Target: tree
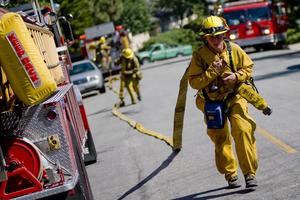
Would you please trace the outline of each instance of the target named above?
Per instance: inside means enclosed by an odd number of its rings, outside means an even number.
[[[11,0],[6,7],[7,8],[11,8],[22,5],[23,4],[32,3],[32,0],[13,0],[13,1]],[[41,6],[44,5],[48,4],[47,3],[47,0],[40,0],[39,3]]]
[[[145,0],[124,0],[124,9],[120,18],[117,22],[117,24],[120,24],[130,29],[130,31],[134,34],[144,32],[149,30],[150,28],[151,23],[150,18],[150,11],[147,4]]]
[[[207,4],[206,1],[198,0],[171,0],[173,1],[167,0],[156,0],[155,2],[154,0],[155,7],[162,10],[166,10],[169,11],[176,17],[180,20],[181,20],[181,24],[180,24],[182,27],[183,20],[184,18],[189,16],[194,13],[201,14],[201,16],[204,12]]]
[[[88,27],[94,26],[102,23],[111,22],[117,21],[120,17],[123,10],[123,5],[122,0],[64,0],[56,0],[60,5],[59,13],[63,15],[70,13],[72,14],[74,18],[71,22],[72,27],[74,30],[75,35],[79,35],[84,33],[84,29]]]
[[[288,6],[288,11],[290,27],[296,28],[300,28],[299,27],[300,21],[299,23],[300,16],[300,12],[299,14],[300,8],[300,0],[286,0],[286,2]]]
[[[93,25],[92,10],[92,8],[86,5],[89,5],[89,0],[74,0],[76,1],[70,0],[56,0],[56,1],[59,5],[60,3],[58,15],[63,15],[72,14],[73,18],[70,22],[75,36],[78,36],[84,33],[84,29],[88,27]]]
[[[94,22],[95,25],[98,24],[106,22],[113,22],[119,20],[121,15],[123,11],[123,1],[121,0],[91,0],[89,4],[92,9],[92,15]]]

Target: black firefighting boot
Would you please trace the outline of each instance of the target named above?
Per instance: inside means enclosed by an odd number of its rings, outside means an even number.
[[[118,107],[124,107],[125,105],[125,104],[124,100],[122,100],[118,103]]]
[[[228,187],[231,188],[237,188],[241,186],[240,182],[239,184],[238,176],[234,176],[228,179]]]
[[[254,188],[258,186],[257,181],[255,175],[251,174],[246,174],[248,175],[245,175],[246,188]]]

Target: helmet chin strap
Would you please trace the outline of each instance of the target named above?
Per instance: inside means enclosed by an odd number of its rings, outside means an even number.
[[[209,42],[206,43],[208,47],[212,52],[217,54],[223,52],[225,48],[225,44],[223,40],[222,42],[222,49],[216,48],[213,46],[209,44]]]

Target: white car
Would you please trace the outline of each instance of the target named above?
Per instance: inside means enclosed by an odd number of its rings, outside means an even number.
[[[75,62],[72,64],[73,68],[70,72],[70,77],[73,84],[78,86],[79,89],[82,94],[90,91],[97,90],[101,93],[105,93],[106,92],[106,88],[105,88],[103,75],[101,71],[92,61],[88,60],[83,60],[81,61]]]

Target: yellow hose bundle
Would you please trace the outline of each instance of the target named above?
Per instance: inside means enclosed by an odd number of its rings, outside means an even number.
[[[0,61],[6,74],[12,88],[16,96],[26,105],[34,105],[44,100],[52,94],[56,90],[57,86],[46,65],[25,24],[20,16],[16,13],[5,13],[0,19]]]
[[[265,99],[256,91],[254,89],[251,85],[243,83],[244,84],[240,84],[237,88],[237,92],[250,103],[256,108],[259,110],[263,110],[267,108],[268,106],[268,105]]]

